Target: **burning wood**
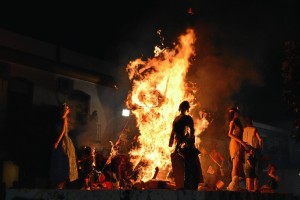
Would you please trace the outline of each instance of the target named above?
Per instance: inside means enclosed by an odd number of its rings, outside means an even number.
[[[127,104],[135,116],[140,134],[139,139],[140,147],[129,152],[133,166],[139,166],[137,181],[149,181],[154,177],[158,177],[168,180],[168,173],[171,169],[171,163],[170,154],[172,149],[168,147],[168,142],[171,131],[172,122],[177,113],[176,112],[178,106],[183,99],[193,102],[194,98],[191,87],[186,80],[186,76],[190,65],[189,59],[195,54],[193,45],[196,39],[193,29],[188,29],[186,33],[178,38],[178,44],[172,49],[166,48],[162,49],[155,47],[156,56],[147,60],[137,59],[129,63],[126,68],[129,78],[132,82],[132,88],[127,97]],[[143,165],[138,164],[142,161]]]

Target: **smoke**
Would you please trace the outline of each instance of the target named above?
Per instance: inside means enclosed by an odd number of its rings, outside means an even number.
[[[195,118],[198,117],[194,113],[199,113],[199,109],[204,109],[210,112],[214,113],[215,123],[217,119],[219,123],[224,124],[224,118],[227,114],[227,109],[236,104],[242,104],[236,96],[243,95],[239,92],[244,83],[245,84],[260,86],[264,84],[261,76],[255,65],[256,60],[254,59],[258,52],[251,51],[252,47],[247,49],[247,42],[240,42],[244,39],[241,35],[234,39],[234,35],[223,32],[219,27],[198,21],[194,23],[192,28],[195,30],[197,39],[195,45],[196,56],[191,61],[191,65],[189,69],[187,80],[196,84],[197,91],[195,95],[197,103],[200,107],[195,108],[192,114]],[[125,98],[131,87],[125,72],[125,67],[129,61],[141,57],[146,57],[153,56],[153,51],[155,46],[160,44],[160,38],[164,38],[164,43],[166,48],[173,48],[168,44],[173,44],[179,36],[185,32],[185,28],[182,27],[181,33],[175,31],[172,36],[168,31],[167,26],[161,29],[161,35],[157,34],[158,29],[156,30],[148,23],[143,23],[141,31],[137,28],[135,32],[136,36],[134,41],[124,41],[118,48],[120,56],[119,61],[119,71],[117,72],[120,85],[126,91],[121,95]],[[244,49],[248,50],[246,53]]]
[[[190,78],[197,86],[198,90],[196,94],[196,98],[200,103],[202,108],[215,112],[224,112],[230,106],[236,103],[233,98],[234,94],[238,94],[241,87],[245,82],[255,85],[261,85],[263,82],[261,76],[255,68],[253,61],[250,60],[240,54],[235,53],[234,49],[230,48],[223,43],[218,42],[220,35],[214,27],[206,26],[207,27],[202,26],[196,30],[197,33],[197,38],[195,46],[196,50],[196,55],[192,63],[189,74]]]
[[[233,96],[239,93],[241,86],[246,83],[258,86],[263,84],[262,78],[255,64],[255,51],[251,52],[252,47],[249,47],[247,52],[240,49],[247,49],[247,44],[242,36],[235,38],[232,34],[226,33],[219,27],[198,21],[193,24],[193,28],[196,32],[197,41],[196,39],[195,49],[196,55],[191,62],[188,79],[195,83],[198,91],[196,97],[202,108],[210,110],[214,112],[224,112],[230,106],[236,103]],[[122,71],[117,72],[120,80],[128,86],[124,77],[125,67],[129,61],[140,57],[148,57],[153,56],[154,47],[157,45],[161,46],[160,42],[163,37],[165,48],[172,48],[171,44],[182,34],[184,34],[186,27],[182,26],[181,33],[177,30],[170,34],[167,26],[160,28],[161,35],[157,34],[158,29],[156,29],[148,23],[144,23],[133,32],[136,33],[134,42],[127,41],[122,43],[118,48],[121,56],[119,65]],[[240,48],[239,44],[244,46]],[[249,58],[250,54],[253,58]]]

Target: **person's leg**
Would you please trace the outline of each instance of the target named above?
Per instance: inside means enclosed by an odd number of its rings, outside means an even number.
[[[250,181],[250,190],[248,191],[254,191],[254,178],[251,178]]]
[[[238,173],[239,166],[237,165],[239,165],[239,161],[237,157],[235,158],[233,158],[232,161],[232,169],[231,176],[233,180],[233,177],[241,175]]]
[[[253,183],[253,187],[254,191],[257,191],[258,189],[258,178],[254,178]]]
[[[91,189],[90,186],[90,174],[88,174],[87,176],[86,174],[85,181],[85,188],[86,190],[90,190]]]
[[[258,181],[258,179],[260,171],[260,162],[256,162],[255,169],[255,176],[253,186],[254,184],[254,189],[255,191],[259,190]]]
[[[241,160],[239,157],[236,157],[232,159],[232,178],[231,183],[235,186],[233,187],[238,188],[240,187],[240,183],[241,171],[243,167]],[[233,180],[236,179],[236,181]]]
[[[185,164],[184,175],[184,189],[190,189],[191,185],[191,178],[190,173],[189,166]]]
[[[248,177],[246,179],[246,187],[247,191],[251,191],[252,189],[252,179]]]
[[[197,170],[194,168],[196,167],[192,160],[188,159],[185,160],[184,178],[184,189],[194,190],[196,186],[194,185],[197,184],[198,186],[198,182],[195,180],[198,178],[197,174]]]

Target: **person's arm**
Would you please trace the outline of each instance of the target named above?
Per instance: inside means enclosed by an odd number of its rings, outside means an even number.
[[[195,132],[194,123],[193,119],[191,117],[190,128],[190,134],[193,138],[195,136]]]
[[[244,145],[242,146],[246,149],[247,148],[246,143],[233,134],[233,133],[235,126],[233,119],[231,122],[230,120],[228,135],[230,138],[235,140],[242,145]]]
[[[67,123],[67,119],[64,119],[63,124],[63,126],[60,134],[58,139],[54,145],[54,149],[57,149],[58,145],[60,142],[65,133],[68,121]]]
[[[280,176],[276,175],[275,174],[273,171],[268,174],[269,176],[269,177],[273,178],[277,181],[279,181],[279,177]]]
[[[252,169],[253,167],[251,164],[251,163],[249,159],[247,159],[247,163]]]
[[[190,122],[189,126],[190,130],[189,138],[191,139],[192,143],[195,143],[195,133],[194,122],[191,116],[190,118]]]
[[[210,159],[220,167],[222,166],[223,162],[223,161],[220,156],[218,152],[214,149],[212,150],[211,151],[209,155]],[[222,163],[219,163],[219,159],[221,162]]]
[[[258,140],[260,149],[262,149],[262,144],[263,146],[262,142],[262,139],[260,135],[257,130],[257,128],[255,133]]]
[[[220,165],[221,163],[221,167],[223,165],[224,161],[224,159],[222,155],[218,152],[218,154],[217,154],[221,162]]]
[[[169,140],[169,147],[172,147],[174,142],[174,132],[172,129],[171,134]]]

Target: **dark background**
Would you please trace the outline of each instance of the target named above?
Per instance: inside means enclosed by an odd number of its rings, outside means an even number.
[[[141,56],[147,57],[151,56],[155,45],[159,44],[161,40],[156,31],[161,29],[165,46],[171,46],[180,34],[184,34],[187,27],[195,28],[199,41],[196,45],[197,56],[191,70],[197,75],[193,80],[202,80],[202,86],[206,88],[202,94],[209,99],[220,99],[214,105],[210,105],[209,100],[204,100],[203,106],[217,112],[231,105],[238,105],[245,115],[251,115],[255,121],[283,127],[287,127],[290,115],[286,105],[282,98],[282,88],[281,63],[285,60],[284,45],[286,41],[299,39],[299,4],[297,0],[257,1],[228,1],[172,0],[160,1],[155,0],[142,2],[130,1],[115,1],[91,3],[47,3],[30,5],[23,3],[2,6],[0,21],[0,27],[9,30],[31,37],[52,43],[114,63],[115,68],[124,68],[129,61]],[[226,80],[239,80],[239,82],[228,82],[235,86],[222,89],[211,88],[216,84],[215,75],[217,73]],[[220,63],[215,67],[207,67],[211,64],[203,61],[208,57],[214,57]],[[192,15],[188,14],[189,7],[194,11]],[[228,69],[239,72],[236,76]]]

